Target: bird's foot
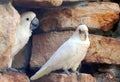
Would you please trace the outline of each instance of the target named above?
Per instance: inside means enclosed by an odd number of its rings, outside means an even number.
[[[80,76],[81,73],[80,72],[76,70],[72,70],[73,72],[77,74],[77,76]]]
[[[70,75],[70,72],[68,70],[64,70],[64,72],[68,75]]]
[[[23,71],[15,69],[16,68],[7,68],[7,72],[8,71],[16,72],[23,73]]]
[[[80,76],[81,73],[78,71],[76,71],[77,76]]]

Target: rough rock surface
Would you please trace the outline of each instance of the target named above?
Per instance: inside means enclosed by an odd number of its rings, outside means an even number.
[[[69,76],[65,74],[52,73],[39,79],[35,81],[32,82],[96,82],[96,79],[92,76],[89,74],[82,74],[78,77],[77,78],[76,74],[72,74]]]
[[[120,59],[119,61],[120,55],[119,56],[120,52],[120,50],[119,52],[120,46],[120,40],[118,39],[105,37],[103,36],[93,35],[91,36],[90,37],[91,45],[89,49],[85,60],[88,62],[102,63],[113,64],[120,64]]]
[[[20,51],[15,57],[13,61],[13,63],[12,67],[15,68],[24,68],[26,60],[24,50],[25,52],[25,47],[21,50]]]
[[[28,66],[31,54],[31,48],[32,50],[31,46],[32,48],[31,43],[29,39],[29,42],[25,45],[23,49],[19,51],[19,54],[18,52],[16,56],[15,54],[15,56],[12,67],[15,68],[19,68],[25,71],[26,70],[27,71],[29,71],[25,69],[28,68],[29,70],[29,67]]]
[[[97,81],[98,82],[119,82],[119,80],[113,77],[108,73],[102,73],[100,74],[96,74],[95,77]]]
[[[41,22],[41,27],[43,30],[44,31],[61,30],[70,29],[74,29],[80,24],[85,24],[91,29],[97,29],[105,31],[109,31],[118,20],[119,18],[120,9],[118,4],[116,3],[108,2],[104,2],[98,3],[94,2],[92,3],[92,2],[87,5],[88,6],[78,7],[72,7],[60,9],[57,9],[57,11],[52,11],[44,14],[44,16],[42,18],[40,24]]]
[[[30,82],[29,78],[24,74],[13,72],[6,72],[2,74],[0,74],[0,82]]]
[[[0,4],[0,70],[6,68],[8,64],[10,58],[11,52],[12,47],[15,40],[14,36],[15,38],[15,33],[16,29],[18,26],[20,21],[20,17],[18,13],[13,7],[11,4],[5,5],[7,6]]]
[[[94,74],[94,75],[98,80],[102,79],[100,80],[105,80],[105,79],[109,81],[110,79],[111,81],[112,82],[120,82],[120,78],[119,80],[120,76],[120,66],[118,65],[103,65],[105,66],[101,66],[98,70],[99,70],[100,73],[101,71],[101,74]],[[108,82],[106,81],[100,81],[103,82]],[[104,76],[105,74],[105,78]],[[103,76],[103,77],[102,78],[102,76]]]
[[[18,6],[29,8],[35,8],[46,7],[59,6],[62,4],[63,0],[14,0],[14,4]]]
[[[37,35],[36,34],[33,38],[33,43],[32,54],[30,63],[31,67],[39,67],[45,63],[50,57],[57,49],[60,45],[63,45],[61,44],[65,42],[63,41],[65,41],[71,36],[73,32],[71,31],[67,31],[69,32],[54,32],[48,33]]]
[[[33,44],[32,55],[30,63],[31,67],[34,68],[42,66],[49,58],[59,47],[61,45],[74,33],[71,31],[65,31],[67,32],[63,31],[65,32],[55,32],[47,33],[36,35],[33,37]],[[120,54],[119,56],[120,52],[120,40],[112,38],[105,37],[97,35],[90,35],[90,39],[91,43],[90,48],[88,50],[87,57],[86,55],[85,61],[91,63],[95,62],[99,63],[116,64],[120,64]]]

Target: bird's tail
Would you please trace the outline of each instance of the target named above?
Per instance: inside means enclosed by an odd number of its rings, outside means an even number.
[[[43,76],[49,73],[48,70],[48,68],[42,68],[29,79],[31,80],[35,80],[42,77]]]

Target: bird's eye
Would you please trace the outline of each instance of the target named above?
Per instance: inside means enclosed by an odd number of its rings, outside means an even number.
[[[26,18],[27,21],[29,21],[29,18]]]
[[[83,31],[79,30],[79,34],[80,33]]]

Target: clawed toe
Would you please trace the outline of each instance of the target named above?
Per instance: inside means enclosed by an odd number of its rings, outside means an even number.
[[[16,72],[23,73],[23,71],[15,69],[16,68],[7,68],[8,71]]]

